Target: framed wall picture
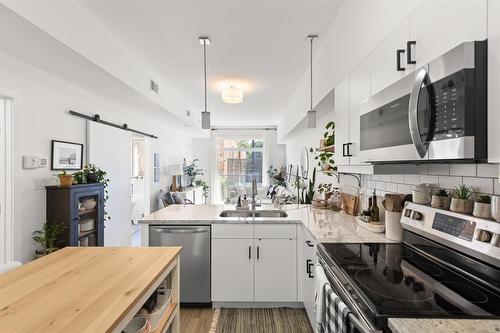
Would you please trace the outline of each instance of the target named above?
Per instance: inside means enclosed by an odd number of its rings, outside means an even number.
[[[160,167],[160,154],[158,153],[154,153],[154,167],[156,168]]]
[[[160,168],[156,168],[152,169],[154,170],[154,182],[159,182],[160,180]]]
[[[83,167],[83,144],[61,141],[55,140],[51,140],[51,170],[81,170]]]

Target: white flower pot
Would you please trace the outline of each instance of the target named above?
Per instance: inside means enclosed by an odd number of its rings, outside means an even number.
[[[492,196],[491,203],[491,214],[493,218],[495,221],[500,222],[500,196]]]
[[[491,217],[491,205],[488,203],[475,202],[474,206],[473,215],[476,217],[484,218],[486,219],[490,219]]]
[[[473,212],[474,206],[474,202],[469,199],[465,199],[451,198],[450,210],[455,212],[469,214]]]
[[[432,207],[442,209],[446,209],[446,210],[450,208],[451,198],[448,196],[446,197],[434,195],[432,196],[431,205]]]

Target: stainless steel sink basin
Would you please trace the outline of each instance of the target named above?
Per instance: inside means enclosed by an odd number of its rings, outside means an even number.
[[[255,217],[288,217],[288,215],[285,211],[279,210],[263,210],[259,211],[256,211],[254,214]]]
[[[225,210],[220,213],[219,217],[238,217],[242,218],[261,217],[276,218],[283,217],[287,217],[288,215],[285,211],[279,210],[259,210],[255,211],[251,210],[246,211],[244,210]]]

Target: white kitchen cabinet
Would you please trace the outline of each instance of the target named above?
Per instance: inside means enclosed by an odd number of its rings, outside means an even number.
[[[253,247],[253,239],[212,239],[212,279],[211,283],[212,287],[212,301],[216,302],[220,301],[235,302],[248,302],[253,301],[254,297],[253,290],[254,260]]]
[[[299,277],[301,288],[301,298],[305,309],[311,324],[314,328],[315,323],[314,304],[315,292],[314,267],[317,262],[316,255],[316,249],[317,243],[306,228],[303,228],[302,238],[303,242],[299,246],[301,250],[301,260],[299,264],[301,268]]]
[[[409,39],[409,18],[407,17],[385,38],[377,45],[370,55],[371,61],[371,89],[373,94],[377,93],[393,83],[397,81],[408,73],[408,69],[406,56],[406,44]],[[400,56],[401,67],[405,69],[399,72],[397,69],[397,50],[401,50],[405,51]]]
[[[500,132],[497,130],[500,123],[500,39],[500,0],[489,0],[488,5],[488,90],[488,163],[500,163],[500,145],[497,143],[500,142]]]
[[[487,20],[488,6],[486,0],[443,0],[439,1],[431,0],[424,0],[410,15],[410,29],[409,40],[416,41],[416,45],[412,47],[412,58],[416,61],[416,65],[411,65],[410,71],[417,69],[423,65],[438,57],[463,42],[478,40],[484,40],[487,36]]]
[[[297,298],[296,239],[255,239],[254,245],[256,249],[255,266],[255,301],[260,302],[296,302]]]
[[[367,58],[356,67],[350,75],[349,84],[349,156],[349,162],[351,165],[356,164],[361,164],[359,153],[360,151],[360,102],[371,96],[371,69],[370,58]]]
[[[333,118],[335,122],[335,152],[334,159],[336,165],[349,165],[349,158],[346,153],[346,147],[349,142],[349,80],[347,77],[335,87],[335,106]]]

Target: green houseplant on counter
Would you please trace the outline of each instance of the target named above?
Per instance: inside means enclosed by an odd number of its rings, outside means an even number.
[[[450,210],[456,212],[469,214],[473,212],[473,201],[471,198],[473,193],[472,188],[463,184],[456,187],[454,191],[454,195],[451,200]]]
[[[37,230],[32,233],[32,239],[39,245],[40,249],[35,251],[35,257],[39,258],[55,251],[58,249],[56,245],[58,241],[63,234],[65,229],[64,225],[61,223],[56,223],[50,224],[46,222],[43,225],[41,230]]]
[[[439,189],[432,197],[431,202],[431,206],[435,208],[445,209],[449,209],[451,201],[450,195],[448,190],[446,189]]]

